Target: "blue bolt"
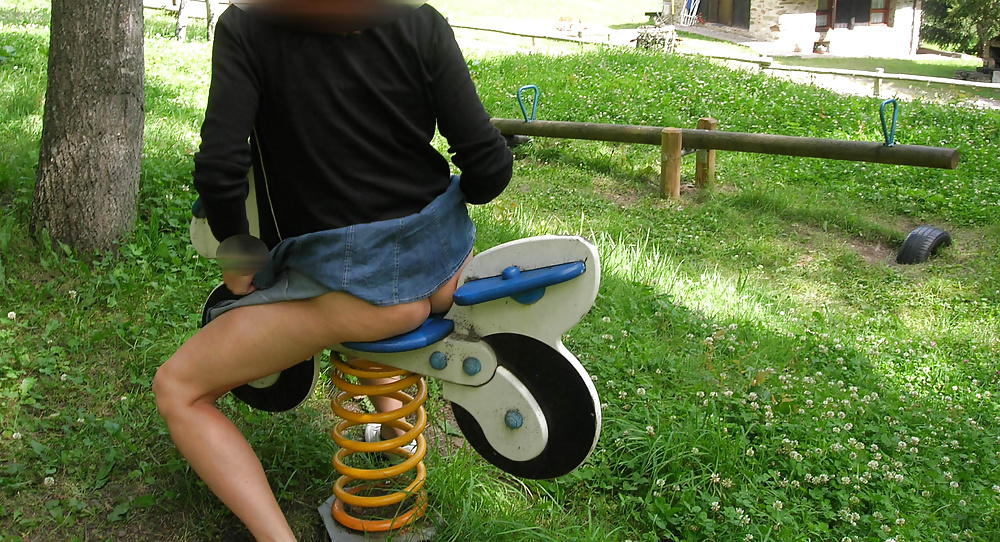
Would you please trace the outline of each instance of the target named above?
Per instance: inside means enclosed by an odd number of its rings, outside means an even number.
[[[463,369],[466,374],[470,376],[477,375],[481,370],[482,366],[480,360],[474,357],[468,357],[463,362]]]
[[[434,370],[442,370],[446,368],[448,364],[448,360],[447,355],[443,353],[438,351],[433,353],[430,358],[430,364]]]
[[[506,413],[505,418],[505,423],[508,428],[513,429],[519,429],[523,424],[523,417],[518,410],[511,410]]]

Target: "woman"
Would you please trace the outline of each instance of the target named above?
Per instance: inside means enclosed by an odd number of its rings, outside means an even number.
[[[269,210],[271,221],[261,217],[261,239],[272,249],[270,266],[254,277],[223,269],[223,281],[234,294],[251,294],[218,314],[158,369],[153,385],[159,409],[179,450],[206,484],[247,526],[257,540],[295,540],[270,489],[261,464],[240,431],[213,404],[232,388],[292,366],[334,343],[379,340],[417,328],[429,314],[448,310],[461,268],[471,254],[474,231],[464,203],[483,204],[500,194],[511,178],[512,158],[499,132],[490,124],[449,25],[429,6],[393,6],[369,18],[370,29],[346,32],[325,23],[343,21],[308,12],[320,3],[286,0],[273,6],[308,8],[284,11],[256,4],[253,9],[231,6],[219,19],[213,55],[213,73],[200,150],[195,159],[194,179],[215,238],[224,240],[249,233],[244,205],[249,167],[254,166],[259,206]],[[462,179],[452,179],[447,161],[430,144],[436,126],[448,141]],[[377,5],[358,0],[354,7]]]

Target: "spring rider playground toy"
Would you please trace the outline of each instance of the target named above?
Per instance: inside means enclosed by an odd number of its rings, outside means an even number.
[[[441,395],[450,402],[458,425],[467,442],[489,462],[513,476],[542,480],[565,475],[583,463],[594,449],[600,434],[601,414],[597,393],[588,373],[560,339],[583,318],[595,300],[600,282],[600,261],[595,247],[582,238],[570,236],[540,236],[509,242],[475,255],[461,274],[451,310],[444,314],[432,315],[416,331],[375,342],[331,345],[332,383],[340,390],[330,403],[340,420],[330,434],[340,449],[332,460],[340,476],[334,485],[334,496],[319,509],[333,540],[364,540],[390,533],[397,540],[426,540],[432,536],[416,522],[427,513],[427,498],[424,490],[427,416],[423,406],[427,398],[426,375],[441,380]],[[235,396],[253,408],[275,412],[292,409],[308,397],[319,378],[319,354],[290,368],[232,390]],[[197,202],[190,231],[192,243],[202,257],[215,258],[218,245]],[[387,396],[403,402],[399,409],[381,413],[357,413],[346,404],[363,396]],[[387,424],[404,432],[396,438],[373,443],[350,437],[370,423]],[[258,221],[269,215],[258,214],[252,176],[247,206],[252,235],[259,235]],[[222,284],[210,294],[204,311],[225,300],[237,298]],[[380,468],[366,468],[355,454],[395,457],[402,461],[382,461]],[[368,386],[355,379],[381,379],[389,384]],[[403,448],[413,441],[416,451]]]

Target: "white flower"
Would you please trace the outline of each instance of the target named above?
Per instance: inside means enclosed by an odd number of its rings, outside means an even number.
[[[611,318],[607,316],[606,316],[602,318],[602,321],[605,323],[609,323],[611,322]]]
[[[19,440],[22,438],[22,434],[18,432],[16,432],[12,434],[11,438],[14,440]]]
[[[76,299],[78,294],[76,290],[70,290],[68,293],[72,301]]]
[[[643,396],[646,394],[646,390],[642,387],[638,387],[636,391],[637,395],[642,396]]]
[[[755,453],[754,449],[755,448],[751,447],[747,449],[745,453],[747,457],[753,457]]]
[[[54,485],[55,481],[53,477],[45,477],[43,481],[43,485],[49,486]]]
[[[11,311],[7,313],[7,319],[11,320],[15,320],[17,315],[16,316],[16,312],[12,311]]]
[[[655,436],[655,431],[654,427],[650,425],[651,426],[646,426],[646,431],[649,436]]]
[[[950,483],[950,487],[957,489],[959,487],[959,483],[957,481],[953,481]]]

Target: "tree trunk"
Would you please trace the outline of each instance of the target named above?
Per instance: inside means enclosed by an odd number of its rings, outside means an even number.
[[[214,40],[214,35],[217,22],[219,17],[229,3],[228,1],[224,2],[220,2],[217,0],[206,0],[206,11],[207,33],[207,37],[209,41]]]
[[[178,41],[184,41],[186,37],[189,15],[188,8],[189,0],[178,0],[177,22],[175,32],[175,39]]]
[[[122,235],[130,231],[135,223],[144,121],[144,57],[142,0],[53,0],[51,6],[51,26],[47,89],[31,228],[37,233],[47,229],[52,237],[82,251],[107,250]]]

